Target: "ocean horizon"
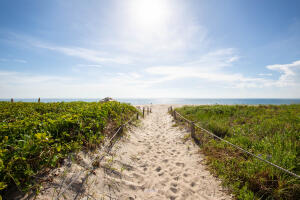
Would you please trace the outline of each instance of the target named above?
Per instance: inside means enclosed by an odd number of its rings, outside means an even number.
[[[277,105],[288,104],[286,105],[293,104],[300,104],[300,99],[282,98],[224,98],[114,98],[120,102],[129,103],[133,105],[152,104],[185,104],[190,105],[194,104],[205,105],[212,105],[216,104],[225,105],[231,105],[242,104],[249,105],[268,104]],[[96,102],[101,100],[101,98],[41,98],[41,102],[49,103],[50,102],[70,102],[77,101],[92,102]],[[38,102],[38,98],[14,98],[14,102]],[[0,99],[0,101],[9,101],[12,99]]]

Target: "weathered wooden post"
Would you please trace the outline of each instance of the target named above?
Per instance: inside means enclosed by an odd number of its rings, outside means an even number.
[[[145,112],[145,108],[143,106],[143,119],[145,115],[144,116]]]
[[[176,113],[175,109],[173,112],[173,116],[175,120],[177,120]]]
[[[139,113],[137,113],[136,118],[138,121],[139,117]]]
[[[149,113],[149,107],[147,107],[147,116]]]
[[[150,106],[150,113],[152,113],[152,108]]]
[[[11,99],[11,103],[15,102],[14,101],[12,97]]]
[[[190,122],[191,134],[191,136],[194,140],[195,136],[195,127],[194,122]]]
[[[195,143],[199,145],[200,144],[200,140],[199,142],[198,138],[196,138],[195,131],[195,126],[194,122],[190,122],[191,130],[191,137],[194,139]]]
[[[40,103],[40,98],[38,98],[38,103]]]

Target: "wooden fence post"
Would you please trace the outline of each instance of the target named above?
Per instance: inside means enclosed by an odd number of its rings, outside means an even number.
[[[139,117],[139,113],[137,113],[136,118],[138,121]]]
[[[191,134],[191,136],[194,140],[195,136],[195,127],[194,122],[190,122]]]
[[[177,120],[176,113],[176,111],[174,109],[173,116],[175,120]]]
[[[11,103],[15,102],[14,101],[12,97],[11,99]]]
[[[152,108],[150,106],[150,113],[152,113]]]
[[[40,97],[38,100],[38,103],[40,103]]]
[[[192,122],[190,123],[191,129],[191,136],[194,140],[197,145],[201,144],[200,143],[200,142],[196,136],[195,133],[195,126],[194,122]]]
[[[144,106],[143,109],[143,117],[144,119],[145,110]]]

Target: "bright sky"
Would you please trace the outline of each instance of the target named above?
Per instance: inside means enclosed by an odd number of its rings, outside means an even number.
[[[107,96],[122,98],[150,97],[217,98],[300,98],[300,1],[272,0],[253,0],[249,1],[233,0],[220,1],[216,0],[96,0],[53,0],[49,1],[33,0],[0,0],[0,98],[99,98]]]

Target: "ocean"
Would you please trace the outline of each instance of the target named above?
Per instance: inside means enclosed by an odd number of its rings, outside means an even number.
[[[208,98],[116,98],[116,100],[122,102],[129,103],[133,105],[150,104],[192,104],[207,105],[222,104],[227,105],[244,104],[248,105],[269,104],[277,105],[286,104],[300,104],[300,99],[267,99],[259,98],[255,99],[255,98],[234,99]],[[96,102],[102,99],[91,98],[81,99],[80,98],[76,99],[64,99],[44,98],[46,99],[41,98],[41,102],[68,102],[75,101]],[[39,99],[14,99],[15,102],[37,102]],[[0,101],[10,101],[10,99],[0,99]]]

